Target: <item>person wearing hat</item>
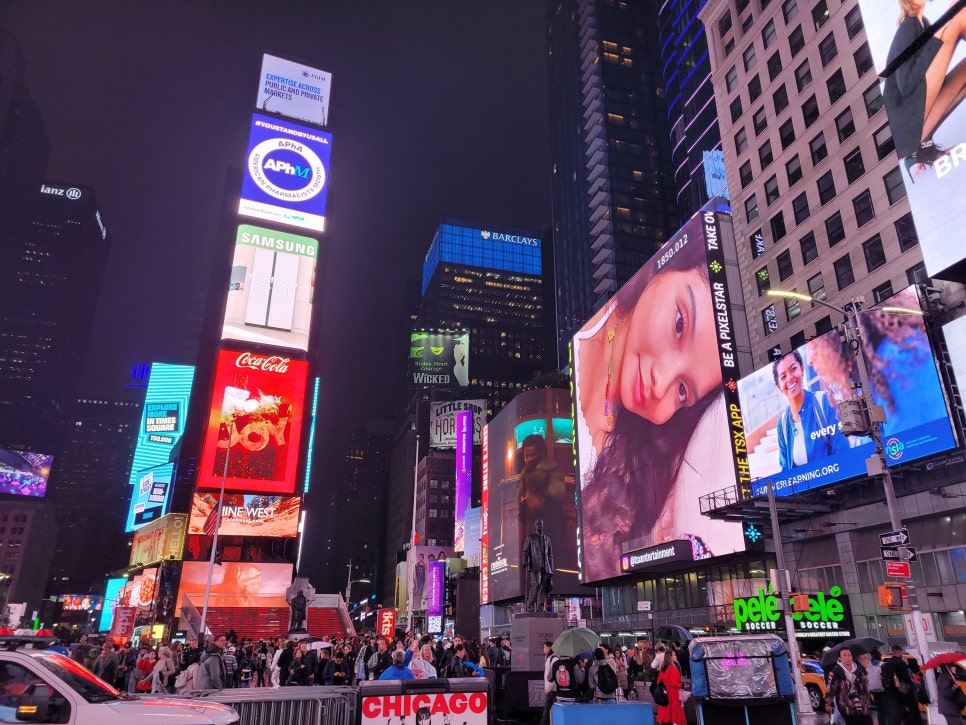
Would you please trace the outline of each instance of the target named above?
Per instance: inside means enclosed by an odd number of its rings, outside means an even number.
[[[883,689],[882,701],[884,712],[884,725],[900,725],[905,715],[911,693],[915,690],[913,680],[908,667],[903,658],[903,648],[895,644],[891,649],[891,657],[884,659],[881,669],[881,677]]]

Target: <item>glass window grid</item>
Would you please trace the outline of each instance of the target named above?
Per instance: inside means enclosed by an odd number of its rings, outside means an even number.
[[[819,52],[823,67],[827,67],[838,54],[837,47],[835,41],[834,35],[830,33],[819,44]]]
[[[803,49],[805,44],[803,31],[801,24],[790,32],[789,37],[789,46],[792,58],[794,57]]]
[[[800,224],[807,220],[810,215],[810,211],[806,192],[803,192],[793,200],[793,207],[794,217],[797,224]]]
[[[885,188],[890,205],[894,204],[906,197],[906,191],[899,167],[896,167],[887,173],[883,178]]]
[[[439,264],[446,263],[540,276],[542,272],[541,242],[539,234],[533,231],[507,228],[494,226],[490,228],[466,227],[443,223],[439,228],[424,262],[422,287],[424,294]],[[522,244],[492,239],[493,233],[536,239],[537,245]]]
[[[800,239],[800,245],[803,264],[806,265],[818,258],[818,252],[816,239],[814,233],[810,232]]]
[[[870,273],[882,266],[887,262],[881,238],[878,233],[862,244],[867,270]]]
[[[830,105],[834,105],[846,92],[846,86],[841,68],[826,79],[826,84],[829,97]]]
[[[772,176],[765,182],[764,187],[766,202],[766,206],[770,206],[779,199],[780,195],[779,194],[777,178],[776,176]]]
[[[894,226],[900,246],[902,253],[919,245],[917,231],[913,219],[912,213],[908,212],[894,222]]]
[[[856,216],[857,226],[861,227],[875,218],[875,211],[870,191],[867,189],[855,197],[852,202],[854,211]]]
[[[802,179],[803,175],[802,168],[799,156],[796,155],[786,163],[786,171],[789,187],[793,186],[798,181]]]
[[[860,148],[858,147],[844,156],[843,162],[849,184],[853,183],[861,177],[865,172],[864,161],[863,161]]]
[[[797,67],[795,71],[796,85],[799,92],[803,91],[807,87],[812,83],[812,75],[810,71],[810,66],[807,59]]]
[[[873,138],[876,148],[878,159],[882,160],[887,156],[892,153],[895,149],[894,139],[891,132],[891,128],[888,122],[873,133]]]
[[[776,260],[780,281],[784,281],[794,273],[793,266],[790,250],[785,250],[776,257]]]
[[[840,212],[836,212],[824,221],[830,247],[845,239],[845,233],[843,220]]]
[[[809,142],[811,157],[813,166],[817,166],[822,160],[828,156],[828,151],[823,132],[821,132]]]
[[[809,291],[809,295],[815,299],[820,300],[825,300],[827,295],[824,283],[823,274],[820,272],[808,279],[807,284]]]
[[[817,185],[820,201],[820,205],[824,205],[835,198],[836,191],[835,187],[834,178],[832,172],[828,171],[818,179]]]
[[[855,280],[850,255],[847,253],[833,262],[833,267],[836,279],[838,291],[840,291],[853,284]]]
[[[819,108],[816,96],[813,94],[802,104],[802,112],[805,128],[810,127],[820,116]]]

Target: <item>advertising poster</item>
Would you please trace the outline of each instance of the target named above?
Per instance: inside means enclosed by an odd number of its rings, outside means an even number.
[[[481,551],[481,507],[475,507],[467,510],[466,515],[465,536],[464,545],[463,558],[467,560],[469,566],[480,566],[477,559],[474,564],[473,556],[479,558]]]
[[[387,721],[413,722],[417,725],[443,725],[459,723],[467,725],[487,725],[488,717],[487,692],[482,692],[436,693],[393,695],[363,696],[361,707],[361,725],[386,725]]]
[[[573,424],[570,416],[570,394],[565,390],[547,388],[522,392],[517,396],[484,428],[483,545],[481,568],[481,596],[486,581],[486,603],[527,595],[529,588],[528,576],[520,563],[525,536],[534,531],[537,518],[544,522],[544,532],[550,539],[553,549],[555,572],[553,580],[554,594],[579,593],[577,554],[577,522],[573,460]]]
[[[209,607],[247,607],[286,606],[285,593],[292,582],[293,565],[289,563],[224,562],[213,569]],[[182,570],[176,615],[178,615],[186,597],[201,611],[209,568],[208,561],[185,561]]]
[[[295,490],[299,447],[304,409],[307,362],[258,353],[221,350],[218,356],[210,414],[198,476],[198,489],[220,490],[224,475],[225,491],[292,495]]]
[[[126,577],[117,577],[108,579],[103,601],[103,605],[98,626],[98,632],[106,632],[111,630],[115,614],[115,609],[124,603],[118,599],[123,595],[124,586],[128,581]]]
[[[297,537],[301,499],[297,496],[285,497],[275,495],[225,494],[218,536],[271,537],[288,538]],[[188,533],[194,535],[201,535],[206,521],[213,508],[217,505],[218,493],[198,493],[194,494]]]
[[[52,463],[54,456],[29,452],[6,449],[0,449],[0,494],[7,494],[38,497],[44,497]]]
[[[88,613],[101,610],[102,600],[101,596],[95,596],[87,594],[66,594],[58,596],[58,601],[62,602],[62,612],[83,612]]]
[[[274,113],[322,126],[327,124],[332,75],[327,72],[264,53],[262,61],[257,100],[257,109]]]
[[[416,546],[411,548],[407,554],[409,593],[411,597],[412,605],[409,612],[423,612],[427,610],[429,589],[428,583],[429,567],[435,561],[444,561],[454,556],[452,547],[438,547]]]
[[[396,614],[395,609],[379,609],[377,612],[377,631],[379,635],[390,640],[395,636]]]
[[[180,513],[172,513],[148,524],[135,532],[131,549],[130,566],[142,566],[155,563],[164,560],[181,560],[184,546],[185,534],[187,526],[187,515]]]
[[[131,502],[127,519],[126,532],[136,531],[147,524],[160,518],[167,512],[174,486],[175,478],[175,463],[167,463],[139,472],[137,482],[131,493]]]
[[[133,487],[138,484],[141,471],[169,462],[175,446],[184,432],[184,428],[195,370],[193,366],[152,363],[141,422],[133,458],[129,482]]]
[[[144,569],[140,574],[131,579],[125,589],[125,604],[135,608],[139,614],[146,614],[153,610],[156,598],[159,573],[158,568]]]
[[[456,436],[454,494],[455,507],[454,524],[454,552],[463,553],[465,544],[466,512],[470,504],[472,492],[472,459],[473,413],[469,411],[456,412]]]
[[[593,582],[619,575],[621,553],[679,539],[691,541],[696,560],[743,550],[741,524],[710,520],[699,513],[699,497],[737,482],[743,493],[747,480],[740,424],[732,431],[730,420],[741,421],[737,397],[733,392],[739,372],[738,321],[732,310],[728,272],[734,258],[734,241],[730,217],[722,200],[712,200],[668,241],[573,338],[574,404],[577,443],[582,571],[583,582]]]
[[[329,133],[255,113],[252,119],[242,191],[238,211],[240,215],[284,225],[316,231],[324,231],[328,173],[332,137]]]
[[[881,83],[882,95],[912,212],[928,276],[946,279],[943,272],[966,258],[966,246],[959,242],[966,220],[960,192],[966,180],[966,108],[962,104],[963,97],[960,65],[966,57],[966,45],[960,42],[966,18],[966,9],[960,9],[943,29],[937,25],[951,3],[917,4],[924,9],[924,24],[914,17],[908,17],[898,1],[860,0],[859,5],[876,72],[880,74],[933,23],[928,32],[932,37]],[[962,267],[955,279],[962,280]],[[870,123],[883,123],[874,118]]]
[[[446,559],[438,560],[428,563],[427,605],[426,610],[427,616],[440,616],[443,612],[443,607],[444,591],[447,567]]]
[[[467,387],[469,383],[469,333],[434,333],[418,331],[411,333],[409,368],[412,386],[458,389]]]
[[[318,245],[317,240],[308,237],[241,224],[237,232],[222,333],[222,338],[257,344],[307,350],[312,316]]]
[[[112,638],[124,640],[130,639],[133,635],[137,611],[134,607],[126,606],[120,606],[115,611],[110,633]]]
[[[485,400],[461,400],[463,401],[431,402],[429,413],[429,432],[431,448],[456,448],[456,416],[459,411],[472,411],[473,431],[473,445],[480,445],[483,426],[486,424],[487,408]]]

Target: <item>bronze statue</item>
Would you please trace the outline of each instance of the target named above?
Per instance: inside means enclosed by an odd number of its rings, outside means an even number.
[[[529,534],[525,540],[522,555],[522,562],[530,576],[531,586],[526,605],[527,611],[545,610],[547,597],[552,588],[552,576],[554,572],[552,542],[544,533],[544,523],[542,519],[537,519],[535,523],[535,532]]]

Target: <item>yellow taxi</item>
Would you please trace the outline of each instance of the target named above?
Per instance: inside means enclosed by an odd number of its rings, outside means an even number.
[[[803,684],[806,689],[812,709],[818,712],[824,712],[825,708],[825,695],[826,691],[825,680],[825,673],[819,661],[811,659],[804,659],[799,662],[802,675]]]

